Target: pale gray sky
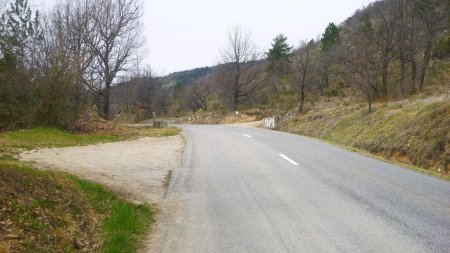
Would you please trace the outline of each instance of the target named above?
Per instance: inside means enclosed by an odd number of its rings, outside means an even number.
[[[302,40],[315,38],[322,33],[329,22],[341,23],[358,9],[368,4],[374,0],[230,0],[144,0],[144,31],[147,43],[147,54],[145,62],[149,64],[160,73],[167,73],[199,67],[215,65],[219,57],[220,51],[226,44],[228,30],[237,24],[251,31],[253,39],[262,53],[269,48],[273,38],[280,33],[285,34],[292,45],[297,45]],[[55,0],[29,0],[32,5],[38,7],[50,7]]]

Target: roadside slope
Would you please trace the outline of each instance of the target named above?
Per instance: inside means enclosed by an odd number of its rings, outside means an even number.
[[[436,171],[448,178],[450,167],[450,104],[448,100],[440,98],[417,101],[403,101],[376,106],[375,111],[371,114],[367,114],[365,105],[355,105],[351,106],[342,104],[314,111],[304,115],[300,115],[289,120],[282,126],[281,130],[322,139],[342,145],[368,151],[374,154],[380,155],[390,160],[404,163],[421,167],[431,171]]]

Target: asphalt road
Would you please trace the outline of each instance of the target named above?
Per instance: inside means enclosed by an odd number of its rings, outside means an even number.
[[[227,126],[182,126],[187,140],[187,147],[182,168],[174,172],[173,179],[167,195],[167,199],[177,199],[181,204],[181,209],[171,219],[162,252],[450,252],[450,183],[330,145],[313,139],[275,131]]]

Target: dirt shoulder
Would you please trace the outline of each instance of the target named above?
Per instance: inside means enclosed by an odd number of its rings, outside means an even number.
[[[21,154],[20,159],[24,161],[35,162],[37,167],[41,168],[54,169],[59,170],[73,174],[85,179],[94,181],[106,186],[127,198],[137,201],[151,203],[157,203],[162,200],[165,192],[164,181],[170,170],[174,169],[180,165],[182,152],[184,147],[184,139],[180,136],[171,136],[169,137],[147,137],[135,140],[86,146],[32,150]]]

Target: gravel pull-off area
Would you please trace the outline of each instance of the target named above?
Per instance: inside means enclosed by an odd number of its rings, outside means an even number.
[[[182,152],[184,147],[184,141],[182,137],[178,136],[160,137],[155,138],[147,137],[141,139],[121,142],[63,148],[41,149],[22,153],[20,157],[24,161],[36,162],[37,167],[61,170],[104,185],[130,199],[142,202],[154,203],[158,203],[163,199],[165,191],[164,181],[170,170],[177,168],[180,164]]]

